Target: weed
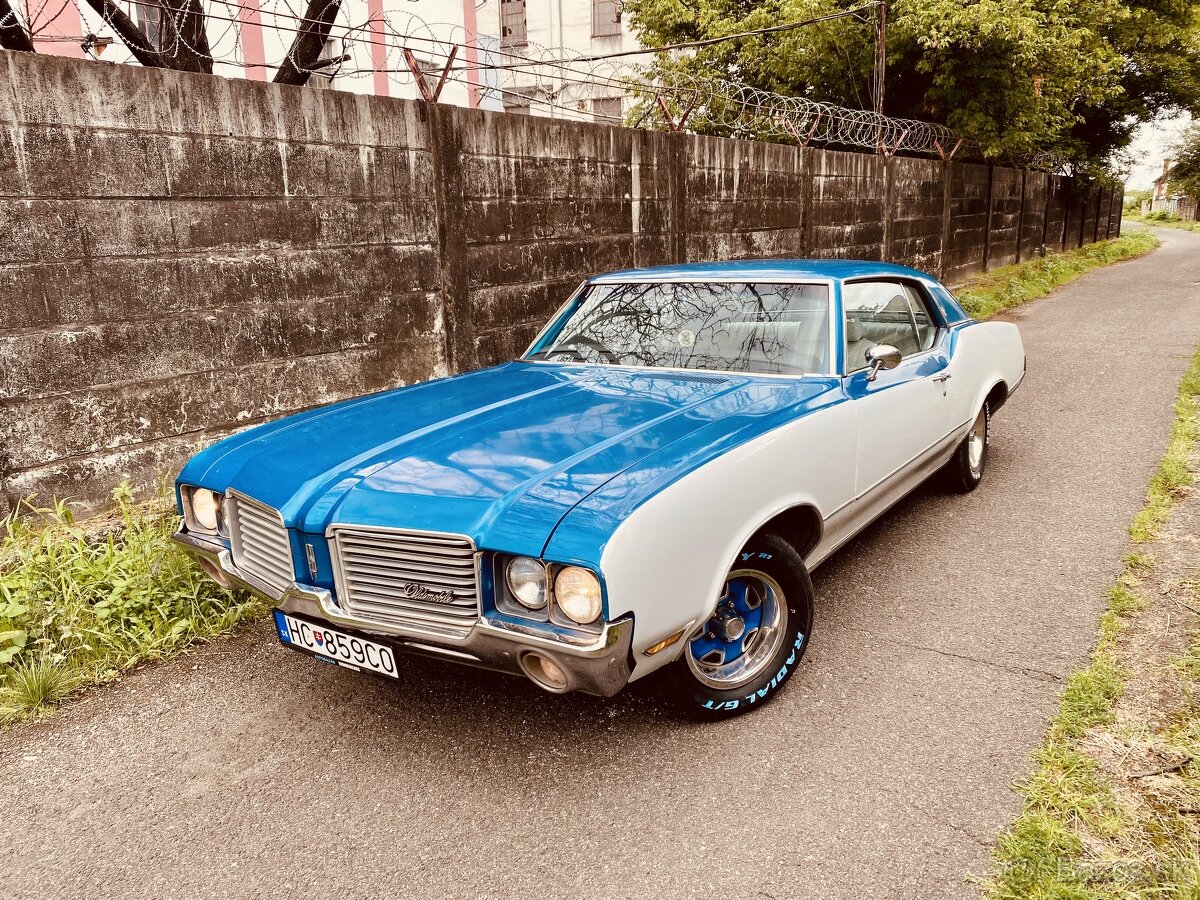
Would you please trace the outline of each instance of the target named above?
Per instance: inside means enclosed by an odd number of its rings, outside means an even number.
[[[63,660],[57,660],[47,656],[41,656],[21,660],[12,666],[4,685],[5,707],[34,712],[53,705],[71,692],[75,682],[75,674]]]
[[[1190,220],[1182,220],[1176,215],[1161,210],[1148,213],[1144,216],[1137,214],[1127,215],[1125,219],[1192,232],[1200,232],[1200,221]]]
[[[106,519],[92,520],[86,529],[76,522],[70,505],[62,501],[41,509],[28,504],[0,524],[8,528],[0,544],[0,716],[9,719],[48,709],[77,687],[110,680],[140,663],[176,652],[193,642],[210,638],[263,611],[264,605],[244,593],[229,593],[208,579],[170,539],[178,521],[165,498],[137,505],[132,490],[125,484],[114,492],[115,511]]]
[[[1044,296],[1054,289],[1094,268],[1143,255],[1158,246],[1159,240],[1149,231],[1139,230],[1130,234],[1060,253],[1054,253],[1012,266],[1005,267],[973,279],[957,291],[957,297],[966,310],[976,318],[988,318],[1004,310]]]

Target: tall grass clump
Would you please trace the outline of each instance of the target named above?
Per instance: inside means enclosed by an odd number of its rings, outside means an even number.
[[[77,687],[107,681],[147,660],[165,656],[232,628],[236,623],[262,612],[263,604],[246,594],[226,591],[207,578],[169,538],[178,524],[173,508],[165,499],[136,504],[132,489],[125,484],[113,492],[115,511],[105,518],[77,524],[70,505],[61,501],[44,508],[27,503],[0,523],[0,711],[0,723],[46,712]]]

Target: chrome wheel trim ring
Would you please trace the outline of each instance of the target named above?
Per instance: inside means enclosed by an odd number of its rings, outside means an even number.
[[[782,589],[776,581],[761,571],[744,569],[729,572],[721,597],[727,596],[729,583],[740,578],[758,582],[763,587],[762,620],[758,627],[743,634],[745,650],[730,662],[710,663],[703,662],[694,656],[691,640],[683,652],[689,668],[696,679],[706,686],[718,690],[733,690],[753,681],[767,669],[785,639],[783,610],[786,598]],[[701,632],[711,627],[710,621],[704,623]]]
[[[987,410],[986,405],[980,412],[971,429],[968,436],[968,461],[972,474],[979,475],[987,440]]]

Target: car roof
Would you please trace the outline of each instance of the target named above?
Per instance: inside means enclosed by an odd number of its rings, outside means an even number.
[[[588,279],[591,284],[616,283],[630,281],[697,281],[739,279],[768,282],[773,280],[842,279],[877,276],[906,277],[933,280],[929,274],[904,266],[868,260],[794,259],[760,259],[720,262],[704,262],[624,270],[598,275]]]

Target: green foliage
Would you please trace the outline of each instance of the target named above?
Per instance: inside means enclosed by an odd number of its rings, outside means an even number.
[[[8,529],[0,544],[0,719],[46,710],[77,686],[109,680],[143,661],[163,656],[233,627],[237,622],[261,612],[264,606],[248,596],[225,591],[210,580],[169,539],[177,523],[173,510],[163,501],[137,505],[128,485],[114,491],[116,510],[110,519],[90,522],[86,529],[75,521],[70,505],[60,501],[48,508],[26,507],[0,524]]]
[[[1200,57],[1193,0],[979,0],[889,0],[886,114],[943,123],[980,142],[988,156],[1016,155],[1049,148],[1089,168],[1127,146],[1137,125],[1162,113],[1200,107]],[[720,43],[677,58],[661,55],[649,68],[654,77],[670,83],[681,74],[729,77],[761,88],[857,108],[873,108],[874,23],[868,14],[813,24],[793,31]],[[840,11],[855,5],[847,0],[768,0],[756,4],[735,0],[626,0],[625,9],[644,43],[658,45],[726,35]],[[707,129],[703,109],[693,113],[694,128]],[[711,119],[707,131],[721,132]]]
[[[1003,310],[1044,296],[1052,290],[1094,268],[1143,255],[1158,246],[1158,239],[1149,231],[1139,230],[1116,239],[1094,243],[1062,253],[1052,253],[1018,265],[1005,267],[972,279],[956,293],[961,304],[976,318],[987,318]]]
[[[1140,211],[1142,203],[1152,198],[1153,192],[1147,189],[1138,189],[1134,190],[1126,190],[1123,201],[1123,207],[1128,212],[1132,212],[1136,214]]]
[[[1171,149],[1172,157],[1175,161],[1169,173],[1169,186],[1172,193],[1180,192],[1192,197],[1200,197],[1200,124],[1193,123],[1184,133]]]
[[[1143,221],[1156,224],[1167,223],[1174,223],[1179,221],[1178,216],[1166,210],[1156,210],[1147,213],[1144,217],[1141,217]]]
[[[1195,233],[1200,231],[1200,222],[1181,220],[1168,214],[1164,214],[1167,218],[1153,219],[1149,216],[1157,215],[1153,213],[1146,217],[1146,221],[1177,229]]]
[[[20,717],[25,712],[48,708],[69,694],[75,686],[77,674],[64,660],[54,660],[46,655],[22,660],[11,666],[4,683],[5,704],[0,708],[0,722]]]

